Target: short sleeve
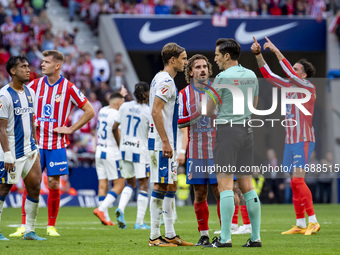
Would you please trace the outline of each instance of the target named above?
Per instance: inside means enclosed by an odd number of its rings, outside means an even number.
[[[173,84],[173,80],[169,79],[165,79],[156,89],[156,91],[155,96],[159,97],[161,99],[165,102],[167,103],[170,99],[171,98],[173,93],[172,88],[174,86]]]
[[[0,119],[8,119],[9,115],[10,107],[10,105],[7,99],[4,95],[5,94],[0,94]]]
[[[82,108],[85,104],[87,101],[87,99],[81,91],[73,84],[70,89],[71,98],[73,99],[73,103],[79,108]]]

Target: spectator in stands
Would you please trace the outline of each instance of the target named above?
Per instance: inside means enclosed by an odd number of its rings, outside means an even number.
[[[12,11],[12,18],[14,23],[19,24],[17,23],[23,24],[24,22],[23,18],[18,9],[16,8],[15,7]]]
[[[31,0],[32,8],[33,6],[36,15],[39,15],[42,10],[44,9],[46,2],[46,0]]]
[[[27,39],[27,33],[24,33],[22,30],[22,25],[19,23],[18,22],[15,26],[14,30],[10,35],[9,33],[10,47],[10,53],[12,56],[16,56],[20,55],[20,51],[25,47],[26,37]]]
[[[15,23],[13,21],[11,16],[6,16],[5,19],[5,23],[2,24],[0,28],[2,36],[2,40],[3,44],[5,47],[9,47],[10,43],[10,34],[14,31],[15,25]]]
[[[35,66],[33,67],[39,68],[42,60],[43,58],[42,52],[39,49],[37,44],[32,44],[29,48],[29,50],[27,54],[27,57],[29,61],[30,65],[30,67]],[[32,70],[31,71],[32,73]]]
[[[64,62],[62,68],[62,72],[64,77],[70,81],[70,82],[75,83],[75,78],[76,68],[77,70],[76,65],[71,56],[72,55],[66,54],[64,56]]]
[[[53,35],[51,31],[47,30],[43,36],[41,37],[43,38],[41,47],[42,51],[49,50],[54,50],[54,48]]]
[[[5,9],[0,3],[0,26],[5,22],[6,14]]]
[[[40,37],[40,34],[42,30],[41,26],[39,24],[39,18],[37,16],[33,16],[31,20],[30,27],[31,28],[34,30],[34,33],[37,39]]]
[[[149,0],[142,0],[141,2],[136,5],[135,10],[135,14],[147,15],[151,15],[155,13],[154,6],[150,4],[149,5]]]
[[[23,20],[25,25],[30,25],[32,19],[34,15],[34,10],[33,8],[29,6],[27,9],[23,9]],[[29,4],[29,2],[24,2],[27,3]]]
[[[113,74],[111,78],[115,77],[114,76],[114,72],[117,68],[120,69],[124,77],[126,75],[127,69],[127,65],[124,63],[122,54],[121,52],[117,52],[114,57],[113,61],[111,65],[111,73]]]
[[[1,88],[9,83],[9,82],[8,78],[4,75],[4,73],[0,71],[0,88]]]
[[[103,53],[101,50],[97,50],[96,55],[96,57],[91,61],[93,68],[93,75],[92,77],[95,82],[95,79],[100,76],[100,70],[103,69],[104,71],[103,77],[103,81],[106,82],[109,80],[110,74],[110,69],[108,61],[104,58]]]
[[[282,7],[282,15],[286,15],[291,16],[293,15],[295,10],[294,8],[294,4],[293,0],[287,0],[283,6]]]
[[[5,65],[10,57],[10,55],[6,49],[0,44],[1,45],[0,48],[0,66],[2,67],[4,68],[2,68],[5,73],[6,68],[5,70]]]
[[[181,3],[182,3],[182,0],[175,0],[174,3],[171,8],[170,13],[171,14],[175,15],[179,11]]]
[[[183,1],[179,6],[179,10],[177,11],[176,15],[183,16],[192,15],[192,10],[191,12],[190,6],[186,5]]]
[[[94,122],[94,125],[91,126],[95,126],[97,122],[99,110],[102,108],[102,104],[97,98],[97,97],[96,93],[92,92],[90,92],[88,98],[95,111],[95,117],[90,121]]]
[[[126,85],[126,82],[123,76],[121,69],[117,68],[116,67],[114,74],[113,79],[110,80],[110,87],[114,90],[118,90],[123,86],[121,85]]]
[[[203,12],[203,14],[208,15],[213,15],[214,11],[214,7],[211,3],[210,0],[206,0],[204,1],[200,1],[199,3],[200,7]]]
[[[52,23],[47,14],[47,12],[48,11],[45,10],[41,11],[41,12],[39,16],[39,24],[41,29],[44,30],[50,30],[52,27]]]
[[[69,20],[72,22],[74,19],[75,13],[76,11],[80,11],[80,10],[82,6],[82,2],[83,4],[84,0],[70,0],[68,1],[69,13]]]
[[[296,3],[296,8],[294,12],[294,15],[299,16],[305,16],[307,12],[306,7],[303,1],[302,0],[298,0]]]
[[[169,6],[165,5],[165,0],[159,0],[156,6],[155,7],[155,14],[158,15],[166,15],[170,14],[170,10]]]
[[[261,16],[263,17],[265,16],[269,16],[270,14],[268,10],[268,6],[266,2],[262,2],[261,6],[260,7],[258,12],[260,17]]]

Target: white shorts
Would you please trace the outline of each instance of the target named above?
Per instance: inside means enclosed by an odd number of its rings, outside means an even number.
[[[113,159],[115,158],[110,157],[107,159],[104,157],[96,157],[95,160],[96,170],[98,178],[98,180],[106,179],[110,180],[114,180],[118,179],[122,177],[121,174],[119,160]]]
[[[150,182],[157,183],[173,184],[174,181],[177,181],[177,162],[175,157],[171,158],[172,159],[162,157],[163,151],[149,151],[151,161],[150,162]],[[173,155],[176,155],[176,152],[174,150]]]
[[[122,160],[120,161],[121,173],[123,177],[123,178],[127,179],[135,177],[138,179],[145,178],[149,178],[150,174],[150,164],[148,163],[137,163],[129,161]]]
[[[5,184],[18,184],[21,176],[24,180],[31,169],[37,158],[38,153],[37,149],[24,156],[20,158],[15,161],[15,171],[10,173],[7,172],[4,168],[4,162],[0,162],[0,183]]]

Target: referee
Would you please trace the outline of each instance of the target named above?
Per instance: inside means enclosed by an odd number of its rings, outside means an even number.
[[[215,100],[209,99],[207,106],[207,115],[212,117],[215,107],[215,102],[219,102],[220,97],[222,103],[218,105],[217,117],[215,121],[217,125],[217,131],[214,151],[215,169],[217,176],[220,199],[221,225],[221,234],[219,238],[215,237],[212,244],[205,246],[219,248],[232,247],[231,236],[231,227],[233,214],[235,209],[233,187],[233,175],[236,173],[238,184],[244,196],[252,228],[252,233],[250,238],[243,247],[261,247],[260,231],[261,213],[260,200],[254,189],[252,182],[252,174],[249,170],[253,165],[253,158],[254,150],[252,129],[246,125],[250,119],[251,115],[248,105],[248,88],[252,89],[252,101],[255,109],[258,101],[258,81],[254,72],[239,65],[238,60],[241,52],[241,48],[238,42],[233,39],[219,38],[216,43],[215,56],[215,61],[221,71],[217,76],[212,86],[216,91],[219,97],[214,94]],[[233,109],[233,100],[240,100],[240,92],[237,97],[235,91],[242,92],[244,100],[244,110],[243,114],[233,114],[233,111],[240,109]],[[248,172],[240,172],[244,169],[248,169]],[[240,101],[234,103],[240,103]]]

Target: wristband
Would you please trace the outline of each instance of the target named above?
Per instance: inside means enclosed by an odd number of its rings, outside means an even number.
[[[186,150],[185,149],[181,149],[180,152],[180,154],[186,154]]]
[[[262,53],[260,52],[256,53],[254,53],[254,55],[258,55]]]
[[[4,162],[7,163],[12,163],[10,164],[14,163],[14,159],[11,153],[11,151],[8,151],[4,153]]]

